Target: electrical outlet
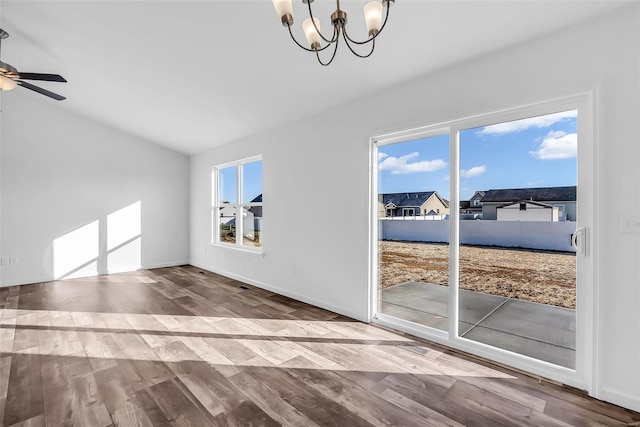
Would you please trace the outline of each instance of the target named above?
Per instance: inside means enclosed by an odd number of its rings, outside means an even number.
[[[640,216],[632,215],[620,215],[619,230],[622,233],[640,233]]]

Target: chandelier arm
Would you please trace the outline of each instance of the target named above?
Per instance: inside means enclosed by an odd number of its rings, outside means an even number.
[[[351,52],[356,56],[360,58],[367,58],[373,54],[375,47],[375,38],[372,38],[371,41],[372,45],[371,49],[368,54],[362,55],[358,53],[353,49],[349,43],[349,39],[347,38],[346,31],[343,34],[345,41],[345,43]]]
[[[293,41],[301,48],[309,52],[317,52],[322,51],[326,49],[331,45],[330,43],[323,47],[318,49],[311,49],[304,46],[296,40],[292,32],[291,27],[290,25],[287,25],[289,32],[290,35]]]
[[[309,12],[309,15],[311,19],[311,21],[316,31],[324,41],[330,44],[336,42],[337,38],[338,39],[339,35],[336,34],[335,30],[334,28],[334,33],[332,39],[330,40],[324,37],[324,36],[319,29],[316,24],[315,20],[313,16],[312,9],[311,5],[312,1],[308,1],[307,3]]]
[[[336,35],[335,33],[335,44],[334,51],[330,59],[327,63],[322,62],[322,61],[319,54],[317,50],[316,52],[317,60],[321,65],[326,66],[330,65],[334,59],[336,55],[338,47],[339,41],[339,37],[340,35],[338,30]]]
[[[344,34],[346,38],[350,43],[361,45],[366,44],[374,40],[382,32],[386,25],[388,18],[389,14],[390,6],[388,3],[384,21],[379,31],[368,39],[364,41],[357,41],[350,38],[346,30],[346,25],[344,29]]]

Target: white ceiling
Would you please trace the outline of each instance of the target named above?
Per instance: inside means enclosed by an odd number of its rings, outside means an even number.
[[[56,1],[1,0],[0,5],[0,26],[12,35],[2,44],[2,59],[23,71],[59,73],[70,83],[37,83],[67,97],[67,101],[57,102],[21,88],[2,96],[29,96],[41,102],[47,102],[115,128],[187,154],[192,154],[327,109],[334,105],[427,72],[545,35],[624,6],[630,1],[573,1],[475,0],[471,1],[399,0],[392,6],[389,23],[379,39],[374,56],[365,60],[356,58],[342,45],[333,64],[328,68],[320,66],[312,55],[294,46],[269,0],[197,1]],[[349,15],[350,35],[365,34],[361,7],[366,1],[342,1],[343,8]],[[335,2],[320,0],[313,4],[324,28],[329,28],[328,18]],[[297,36],[304,40],[300,27],[305,10],[300,0],[294,0]]]

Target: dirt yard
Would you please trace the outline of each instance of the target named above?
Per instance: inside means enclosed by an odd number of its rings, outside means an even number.
[[[576,259],[574,254],[522,249],[487,247],[461,246],[460,251],[460,287],[465,289],[569,308],[575,308],[576,297],[575,286],[575,267]],[[380,243],[380,285],[382,289],[409,281],[419,281],[448,286],[448,244],[384,241]]]

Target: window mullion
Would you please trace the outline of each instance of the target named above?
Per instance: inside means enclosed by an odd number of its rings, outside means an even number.
[[[458,337],[459,321],[459,230],[459,209],[450,209],[449,224],[449,295],[448,302],[449,324],[449,339],[453,340]],[[460,199],[459,194],[460,190],[459,181],[460,177],[459,170],[459,129],[455,127],[449,129],[450,159],[449,179],[450,183],[450,206],[460,207]]]
[[[220,203],[219,189],[220,185],[220,171],[217,167],[214,170],[214,178],[212,187],[212,222],[212,239],[214,243],[221,243],[220,228],[220,220],[219,215],[220,207],[219,209]]]
[[[243,190],[243,164],[239,164],[237,168],[237,196],[238,204],[236,210],[236,245],[241,246],[244,233],[243,226],[244,226],[243,215],[243,209],[242,205],[243,199],[242,188]]]
[[[213,243],[220,243],[221,239],[220,236],[220,220],[219,215],[220,207],[220,195],[217,193],[220,193],[220,169],[216,168],[215,167],[213,177],[213,188],[211,189],[213,193],[211,197],[213,198],[213,207],[211,217],[211,222],[213,229],[212,236],[213,234]]]

